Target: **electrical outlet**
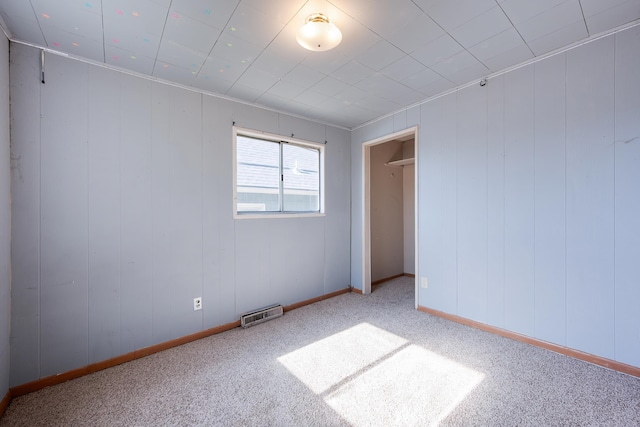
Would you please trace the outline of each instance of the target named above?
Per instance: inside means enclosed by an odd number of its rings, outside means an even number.
[[[428,289],[428,281],[427,277],[421,277],[421,287],[426,289],[427,287]]]
[[[202,308],[202,299],[201,297],[197,297],[195,298],[194,299],[194,311],[201,310]]]

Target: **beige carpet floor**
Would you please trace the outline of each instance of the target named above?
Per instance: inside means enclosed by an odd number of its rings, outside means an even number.
[[[632,377],[418,312],[413,307],[413,280],[403,277],[377,286],[370,296],[347,294],[289,312],[285,316],[245,330],[239,328],[14,399],[0,422],[0,426],[174,426],[198,425],[219,426],[425,426],[430,425],[483,426],[640,426],[640,378]]]

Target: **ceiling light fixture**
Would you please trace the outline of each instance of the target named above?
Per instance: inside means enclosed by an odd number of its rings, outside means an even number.
[[[298,30],[296,37],[299,44],[306,49],[313,51],[326,51],[334,48],[339,45],[342,40],[342,33],[334,24],[329,21],[328,17],[320,13],[315,13],[308,17],[305,24]]]

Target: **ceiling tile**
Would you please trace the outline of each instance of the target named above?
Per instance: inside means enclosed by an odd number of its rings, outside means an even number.
[[[311,106],[315,106],[324,102],[330,97],[312,90],[307,90],[296,97],[295,101]]]
[[[226,93],[227,95],[250,102],[255,102],[264,92],[264,91],[242,85],[242,84],[235,83]]]
[[[122,38],[120,31],[126,29],[129,33],[146,34],[153,36],[159,39],[162,35],[169,10],[168,7],[161,6],[149,0],[103,0],[103,20],[106,33],[104,38],[108,39],[118,37]]]
[[[466,51],[462,51],[450,57],[445,60],[433,65],[431,69],[447,79],[452,80],[450,76],[454,75],[468,68],[476,66],[480,64],[476,58]]]
[[[534,56],[528,46],[522,44],[509,50],[487,59],[482,60],[483,64],[491,71],[498,71],[524,62],[533,58]]]
[[[35,14],[30,2],[23,0],[3,0],[1,4],[0,14],[5,22],[13,31],[13,27],[17,27],[11,23],[15,17],[23,20],[28,20],[35,24]]]
[[[289,59],[299,63],[303,61],[308,56],[315,53],[305,49],[296,42],[296,29],[293,24],[289,24],[283,28],[281,32],[276,36],[268,47],[282,55],[286,55]]]
[[[228,61],[232,63],[244,64],[251,63],[260,55],[261,49],[246,42],[227,34],[222,33],[220,37],[211,51],[211,54],[217,57]]]
[[[292,99],[299,95],[305,91],[305,87],[284,80],[280,80],[269,89],[266,93],[278,96],[282,98],[288,99]]]
[[[310,87],[326,77],[326,75],[304,65],[300,64],[291,70],[283,79],[290,82],[298,84],[305,87]]]
[[[316,92],[329,96],[333,96],[338,93],[342,91],[347,90],[350,86],[343,82],[332,77],[328,76],[314,85],[313,85],[311,89]]]
[[[149,0],[152,2],[164,7],[168,8],[172,2],[173,0]]]
[[[105,50],[106,63],[112,65],[120,67],[140,73],[148,75],[152,75],[155,62],[154,58],[144,56],[140,55],[136,52],[127,51],[117,47],[106,45]]]
[[[153,74],[155,77],[169,81],[189,86],[193,86],[195,82],[196,72],[192,70],[165,63],[161,61],[156,61]]]
[[[379,71],[390,64],[405,56],[405,53],[385,40],[382,40],[361,54],[356,57],[356,61],[375,71]]]
[[[14,18],[9,19],[2,14],[3,19],[7,24],[9,32],[10,31],[12,38],[41,46],[48,46],[54,49],[60,49],[57,46],[49,45],[45,40],[39,24],[35,18],[30,19]]]
[[[282,23],[286,23],[290,21],[292,16],[294,16],[302,7],[305,4],[306,0],[271,0],[267,1],[263,0],[246,0],[242,2],[258,10]],[[218,0],[218,2],[223,3],[228,2],[228,0]],[[235,4],[235,0],[231,2]],[[194,1],[192,0],[184,0],[187,1]]]
[[[450,31],[454,29],[496,6],[495,0],[441,0],[434,3],[425,10],[428,15],[442,26],[445,30]]]
[[[413,90],[397,82],[382,74],[375,74],[363,80],[356,85],[359,89],[363,90],[370,94],[382,97],[391,100],[397,97],[405,95],[414,92]]]
[[[483,64],[477,61],[475,61],[471,66],[461,69],[446,76],[447,79],[459,85],[462,85],[476,79],[478,79],[487,75],[490,74],[490,70]]]
[[[336,112],[338,116],[342,117],[344,119],[339,123],[343,126],[349,126],[349,124],[354,122],[359,123],[364,123],[373,120],[379,116],[378,113],[362,107],[357,105],[347,105],[341,109]]]
[[[586,17],[587,25],[590,34],[594,35],[619,26],[640,18],[640,0],[629,0],[615,6]]]
[[[344,82],[350,85],[354,85],[365,78],[369,77],[373,72],[372,70],[359,63],[355,61],[351,61],[346,64],[334,72],[330,73],[331,76]]]
[[[229,33],[238,38],[261,48],[267,47],[280,31],[282,27],[281,23],[270,18],[262,12],[251,7],[242,2],[238,7],[225,28],[225,32]]]
[[[406,78],[401,81],[402,84],[414,90],[422,92],[424,88],[444,78],[429,68],[426,68],[421,71]]]
[[[500,5],[513,24],[516,24],[534,17],[539,14],[555,7],[568,0],[538,0],[534,1],[528,0],[505,0],[500,3]]]
[[[629,0],[609,0],[605,1],[599,0],[579,0],[585,17],[589,17],[603,12],[607,10],[624,4],[629,2]],[[633,1],[630,3],[638,3],[637,0]]]
[[[399,60],[380,71],[383,74],[399,82],[408,77],[415,74],[427,69],[428,68],[421,63],[409,56],[405,56]]]
[[[306,110],[307,106],[303,104],[300,104],[290,99],[280,97],[276,95],[269,93],[265,93],[255,102],[260,105],[261,105],[281,111],[288,112],[296,114],[296,111]]]
[[[160,48],[157,55],[158,60],[177,66],[188,69],[194,68],[198,69],[202,66],[208,55],[208,51],[199,51],[179,44],[172,41],[168,41],[161,44]]]
[[[102,8],[101,1],[97,0],[66,0],[64,9],[61,9],[55,4],[49,0],[30,0],[31,4],[36,15],[40,15],[44,13],[63,19],[70,19],[84,16],[83,13],[91,13],[97,16],[102,16]],[[28,3],[27,0],[24,1]]]
[[[412,53],[411,56],[423,64],[429,67],[444,60],[445,59],[450,57],[463,50],[463,47],[448,34],[445,34],[426,44]]]
[[[481,61],[491,58],[518,47],[527,47],[519,34],[514,28],[510,28],[470,48],[468,51]]]
[[[135,54],[151,57],[155,57],[158,53],[160,42],[160,38],[152,35],[139,32],[139,28],[131,27],[127,27],[115,32],[105,30],[105,46],[111,46],[121,48],[124,46],[130,51],[137,53]]]
[[[52,6],[48,4],[44,7],[34,9],[46,40],[50,30],[60,31],[73,34],[80,37],[89,38],[96,41],[102,41],[103,37],[102,32],[102,19],[101,15],[93,13],[80,7],[69,7],[64,12],[55,10],[51,12]]]
[[[353,104],[362,108],[372,111],[376,113],[376,117],[382,114],[386,114],[393,111],[397,110],[403,106],[403,105],[377,95],[372,94]]]
[[[170,12],[170,16],[167,19],[161,41],[161,46],[169,43],[185,47],[194,51],[208,53],[214,45],[221,33],[220,29],[206,25],[187,16],[174,12]]]
[[[185,15],[204,24],[221,29],[225,28],[226,25],[235,9],[239,5],[239,0],[172,0],[174,1],[167,0],[165,4],[171,4],[172,10],[180,14]]]
[[[278,82],[278,78],[263,71],[258,69],[250,68],[235,82],[238,84],[263,92],[265,92],[276,83]]]
[[[335,94],[333,97],[340,100],[347,104],[352,104],[362,99],[368,95],[367,92],[354,86],[353,86],[346,89]]]
[[[348,102],[338,98],[330,97],[316,107],[315,110],[320,111],[324,111],[328,112],[335,111],[341,109],[350,104]]]
[[[272,75],[282,78],[292,70],[298,63],[284,56],[279,55],[274,49],[265,49],[253,63],[251,66],[262,70]]]
[[[341,31],[343,36],[342,41],[334,50],[340,54],[345,56],[352,57],[356,56],[365,50],[370,48],[376,44],[381,40],[380,36],[375,33],[370,29],[351,17],[343,13],[336,13],[333,15],[338,15],[339,21],[335,23]]]
[[[392,2],[383,1],[357,0],[333,0],[332,2],[339,8],[365,25],[375,33],[383,37],[387,37],[396,32],[399,28],[403,28],[417,15],[422,12],[411,0],[395,0]]]
[[[569,0],[557,6],[547,10],[527,20],[521,22],[515,26],[526,42],[538,39],[546,35],[553,33],[565,27],[583,19],[582,11],[578,0]]]
[[[394,45],[406,53],[410,53],[419,48],[419,47],[443,34],[444,30],[439,26],[428,16],[423,13],[419,13],[403,27],[398,29],[387,38]]]
[[[399,103],[403,106],[407,106],[416,104],[423,100],[424,100],[424,94],[421,92],[414,91],[410,91],[397,97],[392,101]]]
[[[420,91],[428,97],[434,96],[446,91],[455,88],[456,84],[446,79],[442,78],[442,79],[438,80],[423,87]]]
[[[209,75],[198,74],[195,79],[194,86],[209,92],[220,94],[225,94],[231,87],[233,83],[228,81],[213,77]]]
[[[235,82],[247,69],[249,65],[248,63],[242,64],[238,62],[233,62],[233,63],[213,55],[210,55],[205,61],[198,75],[199,76],[206,76],[231,82]]]
[[[573,24],[566,26],[555,32],[544,36],[538,39],[528,42],[527,44],[537,57],[538,56],[562,47],[578,41],[588,36],[584,20],[579,20]]]
[[[463,46],[468,48],[505,30],[513,27],[500,7],[497,6],[481,14],[455,29],[450,31],[450,35]]]
[[[55,49],[68,53],[72,55],[87,58],[99,62],[104,62],[105,58],[104,53],[104,46],[102,42],[83,37],[48,27],[45,35],[48,45]]]
[[[335,71],[351,60],[351,58],[347,56],[339,54],[335,49],[334,51],[316,52],[310,52],[301,63],[317,71],[325,74],[329,74]]]

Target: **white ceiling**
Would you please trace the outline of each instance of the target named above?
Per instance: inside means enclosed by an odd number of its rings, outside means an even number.
[[[0,0],[0,14],[12,39],[215,93],[340,126],[351,128],[445,91],[625,24],[640,19],[640,0],[223,0]],[[297,45],[295,33],[309,14],[323,12],[343,31],[343,43],[329,52],[310,52]]]

